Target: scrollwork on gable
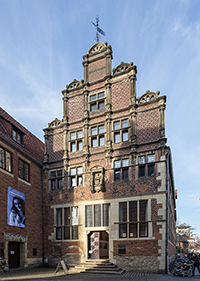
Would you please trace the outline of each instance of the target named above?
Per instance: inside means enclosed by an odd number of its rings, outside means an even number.
[[[119,64],[121,65],[119,65],[115,68],[113,68],[113,75],[122,73],[126,71],[129,71],[130,67],[134,66],[133,65],[133,62],[129,63],[124,63],[123,61]]]
[[[70,90],[72,90],[82,87],[82,86],[84,82],[83,80],[79,81],[75,79],[68,85],[66,85],[66,89],[69,91]]]
[[[56,118],[55,117],[55,121],[54,119],[51,123],[48,123],[48,127],[50,128],[54,128],[59,126],[62,122],[62,121]]]
[[[89,54],[93,54],[94,53],[104,51],[102,50],[106,49],[107,45],[107,42],[103,43],[97,43],[91,47],[88,51]]]
[[[143,104],[149,102],[156,101],[154,100],[158,99],[160,93],[159,91],[155,92],[150,92],[148,89],[145,94],[144,94],[140,97],[137,98],[138,104]]]

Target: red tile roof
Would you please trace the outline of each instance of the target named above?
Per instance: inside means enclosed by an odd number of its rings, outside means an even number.
[[[24,127],[5,111],[0,107],[0,135],[6,139],[12,145],[16,146],[27,154],[29,155],[41,164],[42,164],[44,156],[44,143],[37,138],[36,136],[31,133]],[[23,145],[18,144],[17,142],[12,139],[11,133],[11,129],[13,125],[25,134],[23,139],[24,141]]]

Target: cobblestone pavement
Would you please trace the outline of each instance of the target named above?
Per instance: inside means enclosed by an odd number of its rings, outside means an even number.
[[[30,269],[22,269],[12,270],[8,273],[0,272],[0,280],[3,281],[15,281],[13,280],[22,281],[59,281],[63,280],[78,281],[86,281],[84,280],[95,281],[99,280],[102,281],[109,281],[114,279],[126,281],[128,280],[141,281],[155,281],[153,280],[160,281],[183,281],[183,279],[188,280],[194,281],[192,280],[200,280],[200,276],[196,275],[190,278],[186,277],[185,278],[181,277],[175,277],[170,275],[160,274],[154,274],[138,272],[126,272],[120,275],[114,274],[110,275],[105,273],[106,274],[83,273],[70,273],[65,275],[62,269],[57,273],[55,275],[55,269],[51,268],[32,268]]]

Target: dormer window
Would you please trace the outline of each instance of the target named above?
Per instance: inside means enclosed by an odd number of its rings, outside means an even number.
[[[23,145],[23,136],[24,134],[19,130],[14,127],[13,126],[12,132],[12,136],[13,140],[22,145]]]

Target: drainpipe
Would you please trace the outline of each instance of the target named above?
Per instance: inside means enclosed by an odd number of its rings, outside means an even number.
[[[44,180],[43,171],[43,167],[42,169],[42,265],[44,268]]]
[[[166,166],[166,246],[165,263],[165,273],[168,274],[169,272],[169,265],[168,252],[168,248],[169,232],[169,159],[170,151],[168,150],[166,157],[167,157]]]

